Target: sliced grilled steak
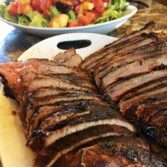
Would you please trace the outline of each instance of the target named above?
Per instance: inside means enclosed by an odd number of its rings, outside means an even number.
[[[42,77],[38,77],[34,78],[28,86],[28,91],[31,92],[35,90],[44,87],[42,88],[47,87],[55,87],[63,89],[68,89],[81,90],[85,91],[84,90],[86,91],[90,89],[89,88],[83,87],[79,85],[75,85],[75,84],[67,80],[67,81],[62,80],[62,79],[50,77],[44,76],[45,77],[40,76]]]
[[[31,120],[29,124],[29,138],[33,132],[34,131],[43,129],[42,130],[53,126],[53,124],[58,124],[58,121],[67,120],[70,118],[70,119],[73,117],[79,116],[86,113],[87,115],[88,113],[88,106],[92,104],[98,104],[92,101],[86,101],[80,100],[82,101],[74,101],[66,103],[63,102],[57,105],[40,107],[36,112]]]
[[[160,99],[154,102],[147,104],[149,103],[143,104],[138,106],[135,112],[135,114],[138,120],[140,120],[146,123],[149,123],[150,119],[155,115],[159,113],[162,109],[167,109],[167,105],[166,107],[167,102],[167,98],[164,97],[163,99]]]
[[[167,87],[163,87],[163,88],[156,89],[147,93],[140,95],[126,101],[122,101],[120,104],[120,108],[121,112],[125,114],[126,112],[127,111],[132,109],[133,108],[135,112],[136,107],[144,101],[146,102],[150,102],[152,98],[152,101],[156,101],[158,99],[164,99],[162,98],[167,97]]]
[[[144,73],[153,71],[153,70],[162,65],[167,65],[167,55],[164,55],[164,56],[157,58],[152,58],[150,59],[137,61],[133,63],[121,67],[116,69],[117,70],[113,70],[108,73],[107,72],[103,78],[102,77],[102,82],[101,89],[104,89],[115,82],[120,80],[131,76],[137,74],[142,74]]]
[[[161,70],[155,71],[141,75],[135,77],[135,76],[129,79],[123,80],[119,82],[114,83],[116,84],[111,85],[107,88],[106,88],[105,92],[109,97],[112,100],[116,101],[120,100],[121,96],[122,96],[126,93],[142,85],[154,80],[160,79],[166,77],[167,73],[167,72],[166,68],[165,70]]]
[[[151,52],[155,51],[155,49],[160,48],[158,49],[162,48],[161,49],[166,47],[166,43],[165,43],[167,36],[165,36],[166,38],[164,40],[158,41],[157,39],[158,34],[155,38],[157,41],[151,41],[151,38],[147,39],[147,37],[145,37],[145,41],[143,40],[140,41],[142,42],[138,44],[139,46],[135,43],[133,44],[128,44],[131,45],[127,47],[122,49],[122,53],[120,50],[120,48],[119,47],[117,52],[111,50],[110,53],[111,54],[106,55],[103,59],[98,61],[99,62],[92,63],[86,70],[91,72],[92,73],[96,73],[98,68],[98,71],[100,67],[104,66],[111,61],[114,63],[116,61],[122,57],[126,55],[126,57],[127,57],[133,54],[134,55],[139,55],[137,56],[148,53],[148,51]]]
[[[124,95],[121,99],[121,101],[127,100],[134,97],[142,94],[153,90],[154,89],[162,87],[166,87],[164,86],[167,85],[167,78],[165,77],[163,78],[149,82],[136,88],[137,89],[134,89],[128,93]]]
[[[84,92],[81,90],[65,89],[58,88],[54,87],[49,87],[43,88],[43,87],[36,90],[33,92],[32,91],[31,97],[32,95],[32,99],[37,98],[41,98],[47,96],[60,95],[64,95],[65,91],[67,94],[78,93],[76,94],[82,93]],[[84,91],[86,94],[86,92],[89,93],[91,92],[91,90],[87,90],[89,91]],[[92,93],[96,93],[94,92],[96,91],[92,90]]]
[[[59,157],[73,150],[82,145],[92,141],[96,139],[101,138],[107,136],[111,136],[132,135],[131,132],[124,128],[117,126],[103,125],[101,126],[91,127],[91,128],[84,130],[80,131],[80,132],[69,135],[59,140],[53,145],[50,147],[43,149],[36,159],[38,165],[39,163],[41,167],[42,166],[47,166],[46,164],[50,162],[50,163],[54,163]]]
[[[108,166],[115,167],[123,167],[127,166],[134,167],[141,167],[145,166],[150,167],[166,167],[167,165],[167,164],[162,153],[158,154],[152,150],[153,145],[150,145],[143,140],[139,138],[127,137],[118,137],[114,138],[110,138],[103,142],[101,142],[92,146],[82,148],[78,151],[73,152],[69,153],[59,160],[55,165],[55,166],[64,167],[83,167],[81,166],[88,167],[104,167]]]
[[[28,125],[30,120],[31,121],[32,118],[35,113],[38,112],[38,108],[42,106],[49,105],[58,105],[60,103],[65,102],[63,103],[72,102],[79,101],[84,100],[82,101],[86,100],[90,100],[98,102],[96,103],[100,103],[104,104],[103,103],[97,96],[89,94],[71,94],[67,95],[66,92],[64,95],[60,96],[50,96],[44,99],[43,98],[36,101],[36,103],[31,106],[29,106],[30,108],[30,110],[28,111],[27,112],[26,120]]]
[[[52,131],[50,133],[46,132],[46,139],[41,139],[45,141],[45,145],[42,146],[44,147],[48,146],[55,142],[61,138],[66,136],[67,135],[89,128],[94,126],[107,124],[112,125],[116,125],[124,127],[130,130],[130,131],[134,131],[134,129],[128,122],[123,119],[122,119],[118,113],[111,110],[111,108],[103,106],[97,104],[91,105],[89,105],[87,109],[85,111],[86,114],[81,116],[75,117],[70,119],[70,118],[63,121],[59,121],[61,122],[57,124],[54,124],[54,121],[58,122],[57,121],[53,116],[53,120],[54,119],[51,123],[52,126],[50,130]],[[33,144],[32,140],[30,139],[29,143],[30,145]],[[35,140],[35,138],[32,139]],[[89,114],[88,112],[89,110]]]
[[[135,63],[135,61],[139,61],[143,59],[146,60],[146,59],[159,57],[159,55],[165,56],[167,55],[165,52],[165,54],[163,53],[162,55],[162,51],[157,50],[152,53],[144,54],[141,55],[141,54],[137,56],[134,56],[133,54],[127,57],[128,56],[124,56],[119,59],[114,63],[112,61],[103,66],[100,67],[93,71],[95,72],[94,76],[95,74],[95,80],[97,85],[100,86],[101,86],[101,78],[102,78],[107,74],[110,72],[114,72],[116,70],[120,68],[125,67],[133,63]]]
[[[149,122],[150,125],[154,125],[156,127],[166,127],[167,129],[167,106],[166,106],[162,108],[161,108],[159,112],[152,117]]]
[[[116,46],[120,46],[119,47],[123,45],[123,46],[127,44],[129,40],[130,42],[131,38],[132,40],[136,37],[140,36],[143,33],[148,32],[153,28],[151,28],[153,24],[151,26],[151,24],[149,25],[144,27],[142,30],[134,32],[134,33],[129,36],[124,37],[116,41],[111,44],[107,45],[107,46],[91,55],[92,56],[87,57],[81,65],[81,67],[84,69],[88,69],[86,68],[90,66],[88,65],[90,65],[94,62],[99,62],[98,60],[105,56],[105,55],[110,53],[109,48],[111,51],[114,47],[117,48]]]
[[[76,101],[66,102],[61,102],[55,105],[56,104],[50,104],[43,106],[39,107],[35,112],[35,113],[31,119],[30,123],[30,127],[34,129],[35,130],[45,119],[49,117],[55,113],[55,114],[62,115],[66,110],[66,113],[73,113],[84,110],[83,111],[87,109],[89,105],[94,104],[98,104],[106,106],[109,106],[106,104],[101,102],[97,103],[96,101],[92,100],[80,100]]]

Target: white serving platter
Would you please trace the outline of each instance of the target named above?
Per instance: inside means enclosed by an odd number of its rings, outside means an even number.
[[[17,113],[18,107],[15,101],[11,99],[4,96],[3,91],[3,86],[0,82],[0,158],[2,162],[3,167],[32,167],[33,165],[34,154],[30,149],[25,146],[26,142],[22,125],[20,120],[17,114],[15,116],[15,112]],[[30,58],[46,58],[51,59],[58,53],[65,50],[58,49],[57,44],[62,41],[81,40],[91,40],[91,45],[87,47],[81,49],[77,49],[76,52],[81,55],[83,59],[104,46],[116,40],[116,38],[108,36],[98,34],[84,33],[73,33],[71,34],[66,34],[53,37],[47,39],[36,44],[26,51],[20,56],[18,60],[26,60]]]

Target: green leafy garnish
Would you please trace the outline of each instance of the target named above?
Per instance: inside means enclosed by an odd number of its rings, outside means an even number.
[[[56,7],[55,6],[51,6],[50,9],[50,17],[51,19],[55,16],[59,15],[60,13]]]
[[[99,23],[103,23],[114,19],[117,19],[123,16],[124,13],[122,12],[127,8],[127,4],[126,0],[109,0],[108,4],[107,9],[103,14],[103,15],[96,20],[95,24]]]
[[[116,6],[115,7],[115,9],[119,10],[123,10],[127,7],[127,3],[126,0],[112,0],[112,5]]]
[[[70,9],[69,14],[71,20],[76,20],[77,18],[73,10],[71,10]]]
[[[23,16],[19,16],[18,19],[18,23],[24,25],[28,26],[30,22],[30,20],[27,16],[21,15]]]
[[[31,11],[28,15],[28,18],[31,20],[29,24],[28,23],[29,26],[38,27],[47,27],[48,26],[48,22],[43,16],[43,15],[36,11],[32,12]]]
[[[119,18],[123,16],[123,12],[121,10],[117,10],[116,11],[115,6],[111,5],[110,8],[105,11],[101,17],[97,19],[95,23],[98,24],[96,23],[101,23],[109,21],[115,19]]]

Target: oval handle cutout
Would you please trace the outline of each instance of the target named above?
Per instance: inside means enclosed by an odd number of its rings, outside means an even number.
[[[87,47],[91,45],[91,41],[89,40],[75,40],[73,41],[67,41],[59,42],[57,45],[58,48],[60,49],[67,50],[71,48],[79,49]]]

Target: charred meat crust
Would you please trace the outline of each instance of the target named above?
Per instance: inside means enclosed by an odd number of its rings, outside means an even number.
[[[57,115],[52,115],[49,117],[49,121],[51,121],[51,123],[48,122],[47,126],[49,127],[45,126],[45,130],[38,127],[37,129],[33,135],[34,136],[33,141],[35,141],[35,133],[36,133],[36,131],[38,136],[38,132],[42,132],[42,133],[47,135],[46,140],[48,140],[47,145],[55,138],[56,141],[59,137],[58,138],[58,133],[61,137],[63,135],[65,131],[69,131],[69,133],[73,133],[72,130],[76,131],[83,128],[87,128],[91,126],[95,126],[107,123],[110,119],[111,124],[120,124],[120,126],[123,126],[129,128],[129,130],[134,131],[134,128],[123,119],[120,116],[117,112],[113,111],[108,107],[103,106],[95,104],[94,105],[92,104],[93,105],[88,105],[88,109],[87,107],[83,112],[83,115],[80,115],[77,111],[78,117],[76,114],[76,117],[66,117],[68,118],[63,120],[58,121],[56,118]],[[33,144],[31,138],[30,139],[29,143]],[[48,120],[44,120],[43,123],[44,126],[46,121]],[[75,126],[79,128],[77,130],[75,127]],[[88,127],[84,125],[88,124]],[[97,122],[96,123],[96,124],[93,123]],[[47,139],[48,137],[49,139],[49,140]],[[84,112],[85,110],[85,114]]]
[[[115,84],[108,86],[105,91],[111,99],[116,101],[120,100],[121,96],[125,95],[127,93],[133,89],[137,88],[138,87],[154,80],[155,80],[166,77],[167,72],[166,68],[165,70],[156,70],[152,72],[149,72],[145,74],[135,75],[120,81],[115,83]],[[162,68],[164,68],[163,66]]]
[[[167,51],[165,47],[166,46],[165,39],[164,41],[160,41],[149,43],[142,41],[141,44],[134,44],[129,47],[127,47],[126,51],[124,47],[121,54],[121,51],[116,52],[112,52],[111,50],[110,54],[106,55],[105,58],[104,60],[104,58],[97,63],[97,62],[91,64],[89,68],[86,69],[86,70],[91,72],[92,73],[97,73],[101,67],[105,66],[110,62],[112,61],[114,63],[119,60],[126,56],[127,57],[132,55],[140,57],[139,56],[143,54],[145,55],[149,55],[147,54],[150,53],[155,52],[156,48],[157,50],[161,50],[162,53]],[[133,46],[135,47],[131,49],[130,48]],[[146,44],[146,45],[143,44],[147,43]],[[128,48],[130,49],[128,51]],[[91,66],[95,65],[94,66],[94,67]],[[119,51],[119,48],[118,49]]]
[[[86,58],[82,64],[81,65],[82,68],[86,70],[87,69],[87,65],[88,67],[92,62],[100,60],[98,59],[100,58],[104,55],[101,53],[105,53],[106,50],[109,50],[109,48],[119,45],[120,47],[121,45],[119,44],[128,43],[129,40],[135,38],[136,36],[140,36],[143,33],[150,32],[150,30],[152,30],[154,26],[154,24],[152,23],[147,25],[142,29],[143,30],[137,31],[128,36],[122,38],[114,42],[113,43],[106,46],[102,49],[96,52],[90,56]]]
[[[119,166],[127,166],[130,164],[133,166],[138,166],[140,167],[145,166],[149,167],[156,166],[160,166],[165,167],[166,163],[161,156],[161,153],[159,156],[156,152],[152,152],[152,146],[144,142],[144,140],[138,138],[128,137],[116,137],[114,138],[107,139],[104,141],[102,141],[97,144],[92,145],[94,146],[89,146],[81,148],[79,151],[75,151],[68,154],[64,156],[58,161],[56,165],[60,167],[67,167],[67,164],[71,166],[72,167],[80,167],[83,165],[86,167],[104,167],[104,165]]]
[[[51,160],[55,154],[67,149],[73,146],[75,146],[76,143],[78,143],[77,147],[74,147],[73,150],[80,146],[80,141],[82,144],[82,145],[87,143],[81,142],[84,141],[89,140],[90,143],[93,139],[94,137],[99,136],[99,138],[101,138],[100,136],[107,134],[107,133],[111,135],[109,136],[117,136],[128,135],[128,136],[132,135],[132,133],[126,129],[122,127],[117,126],[105,125],[101,125],[99,126],[91,127],[91,128],[69,135],[59,140],[55,143],[47,148],[46,148],[36,157],[37,164],[42,162],[44,163],[39,165],[44,166],[51,161]],[[50,156],[45,156],[48,155]],[[45,163],[44,161],[45,159]],[[91,139],[92,137],[92,140]]]

